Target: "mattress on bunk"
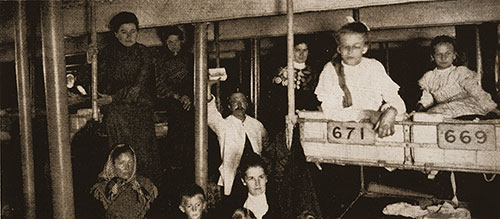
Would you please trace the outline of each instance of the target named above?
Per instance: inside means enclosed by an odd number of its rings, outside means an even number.
[[[342,122],[325,119],[321,112],[300,111],[299,116],[300,137],[306,158],[309,162],[332,163],[342,165],[356,165],[390,167],[428,171],[435,170],[442,170],[489,173],[500,173],[500,142],[496,140],[500,134],[500,120],[473,121],[446,120],[434,115],[420,117],[426,121],[407,121],[397,122],[395,126],[395,135],[383,138],[379,138],[373,130],[373,125],[369,123]]]

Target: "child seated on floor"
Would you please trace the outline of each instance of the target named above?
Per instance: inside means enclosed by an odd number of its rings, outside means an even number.
[[[232,219],[256,219],[256,217],[253,212],[246,208],[244,208],[243,207],[235,210],[232,216]]]
[[[184,218],[191,219],[199,219],[208,218],[206,212],[206,204],[207,206],[205,195],[203,189],[197,185],[193,184],[187,186],[181,191],[180,196],[180,200],[179,207],[180,211],[186,214]]]
[[[303,211],[299,216],[298,214],[297,219],[315,219],[315,217],[313,213],[307,210]]]
[[[353,22],[345,25],[336,33],[336,40],[338,44],[337,51],[341,55],[325,65],[319,79],[315,92],[319,101],[326,118],[339,121],[359,121],[368,119],[375,124],[375,129],[380,137],[390,136],[394,134],[394,126],[396,115],[404,116],[406,112],[406,108],[402,99],[398,93],[399,87],[387,74],[383,65],[378,60],[362,57],[368,50],[368,27],[361,22]]]
[[[110,153],[103,170],[99,175],[99,182],[92,187],[91,191],[96,199],[102,202],[105,212],[105,218],[124,218],[137,219],[144,218],[150,207],[150,205],[157,196],[158,192],[156,187],[149,179],[136,174],[136,156],[134,150],[129,146],[125,144],[117,144]]]
[[[419,80],[419,84],[423,92],[416,108],[420,111],[427,109],[427,112],[443,114],[447,118],[455,118],[463,116],[474,115],[483,116],[496,109],[497,105],[492,99],[490,94],[483,90],[481,86],[481,75],[480,75],[464,66],[455,66],[453,63],[457,57],[454,39],[448,36],[443,35],[434,38],[431,42],[432,53],[431,58],[436,65],[434,69],[425,73],[423,77]]]

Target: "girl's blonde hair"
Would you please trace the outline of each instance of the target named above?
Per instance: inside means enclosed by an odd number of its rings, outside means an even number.
[[[339,29],[336,33],[335,35],[335,39],[338,44],[340,44],[340,37],[345,34],[355,33],[357,34],[361,34],[366,42],[368,42],[368,36],[369,28],[362,22],[356,21],[358,22],[354,22],[346,24]]]

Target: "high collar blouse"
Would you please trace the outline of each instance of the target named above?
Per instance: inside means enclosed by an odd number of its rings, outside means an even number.
[[[358,65],[353,66],[342,63],[344,70],[346,84],[352,96],[352,106],[344,108],[342,102],[344,94],[339,85],[339,80],[333,64],[330,62],[326,64],[320,76],[318,84],[315,91],[324,113],[327,118],[340,121],[358,121],[361,110],[375,110],[373,111],[383,110],[391,106],[395,108],[400,116],[406,112],[406,108],[404,102],[398,93],[399,87],[386,73],[385,69],[381,63],[374,59],[366,58],[363,57],[361,61]]]

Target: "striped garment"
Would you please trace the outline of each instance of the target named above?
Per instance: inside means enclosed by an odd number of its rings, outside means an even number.
[[[428,112],[445,114],[446,117],[454,118],[465,115],[484,115],[497,107],[496,103],[492,100],[491,95],[482,89],[480,82],[480,75],[464,66],[457,67],[453,65],[446,69],[439,70],[437,68],[426,73],[418,82],[423,92],[421,99],[418,101],[426,108],[431,107]]]

